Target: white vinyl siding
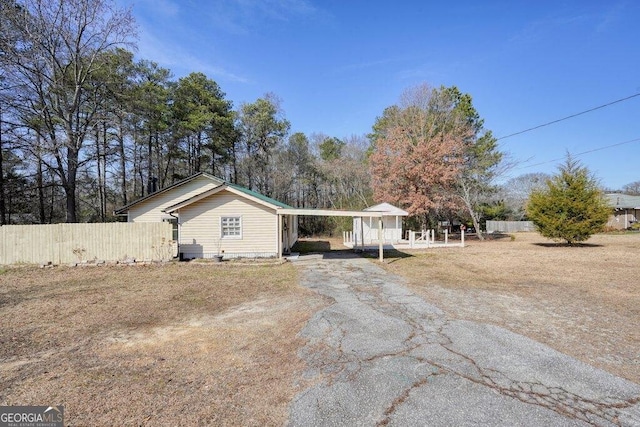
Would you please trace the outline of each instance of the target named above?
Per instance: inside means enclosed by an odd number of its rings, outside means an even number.
[[[218,248],[226,254],[253,256],[258,253],[262,256],[277,256],[277,217],[275,210],[253,201],[224,190],[186,206],[178,211],[181,223],[180,238],[180,251],[191,257],[207,257],[217,254]],[[221,218],[231,217],[241,217],[241,239],[235,238],[219,238],[222,234],[221,226],[222,222]]]
[[[354,239],[361,241],[360,233],[364,232],[364,242],[367,243],[378,242],[379,231],[378,228],[378,218],[367,218],[355,217],[353,220],[353,227]],[[396,242],[402,239],[402,217],[398,216],[383,216],[383,237],[385,242],[389,243]]]
[[[221,239],[242,239],[242,216],[234,216],[232,217],[221,217]]]
[[[160,193],[155,196],[150,198],[131,207],[128,213],[128,222],[159,222],[165,219],[172,218],[167,214],[162,212],[163,209],[190,198],[210,189],[217,187],[221,184],[205,176],[201,176],[193,180],[163,193]]]

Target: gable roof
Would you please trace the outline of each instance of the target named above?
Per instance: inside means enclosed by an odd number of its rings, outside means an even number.
[[[262,201],[276,206],[282,208],[293,208],[286,204],[276,200],[270,197],[263,195],[259,193],[240,186],[236,184],[227,183],[228,186],[241,192],[245,194],[256,198]]]
[[[176,182],[169,186],[143,197],[136,200],[114,211],[114,215],[125,215],[129,209],[133,206],[148,200],[194,180],[199,177],[203,176],[210,179],[215,183],[219,185],[225,184],[223,180],[205,172],[199,172],[195,174]]]
[[[212,189],[207,190],[194,196],[179,202],[171,206],[165,208],[162,212],[170,213],[174,212],[191,204],[215,194],[221,191],[226,190],[273,209],[286,208],[291,208],[290,206],[262,194],[245,188],[238,185],[225,182],[221,185]]]
[[[605,195],[609,201],[609,205],[613,208],[622,209],[640,209],[640,196],[635,196],[619,193],[610,193]]]
[[[397,207],[389,203],[381,203],[364,209],[364,211],[371,212],[381,212],[390,216],[408,216],[408,212]]]

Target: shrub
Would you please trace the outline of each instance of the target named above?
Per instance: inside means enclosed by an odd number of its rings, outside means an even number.
[[[564,164],[559,167],[559,173],[546,181],[547,188],[533,191],[527,205],[527,213],[540,233],[544,236],[556,240],[565,240],[569,245],[586,240],[593,234],[602,231],[609,217],[610,209],[604,196],[599,188],[596,180],[587,169],[568,155]]]

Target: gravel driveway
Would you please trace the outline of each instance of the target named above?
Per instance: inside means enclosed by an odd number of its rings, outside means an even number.
[[[596,425],[607,426],[640,426],[640,386],[583,363],[530,339],[498,327],[474,322],[448,319],[441,310],[420,298],[404,287],[402,279],[386,272],[372,262],[349,253],[301,256],[296,263],[302,274],[302,284],[329,298],[332,303],[314,315],[301,333],[309,342],[300,352],[307,365],[305,378],[311,386],[299,394],[291,403],[290,426],[364,426],[389,425],[472,426],[481,425],[502,426],[525,425],[566,426]]]

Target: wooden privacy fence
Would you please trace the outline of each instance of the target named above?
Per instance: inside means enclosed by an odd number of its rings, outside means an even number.
[[[174,255],[174,246],[172,240],[172,228],[171,223],[104,223],[37,225],[8,225],[0,227],[0,264],[31,263],[49,263],[58,264],[97,260],[109,261],[140,260],[170,260]]]
[[[486,221],[486,230],[488,233],[501,232],[511,233],[512,232],[524,232],[537,231],[532,221]]]

